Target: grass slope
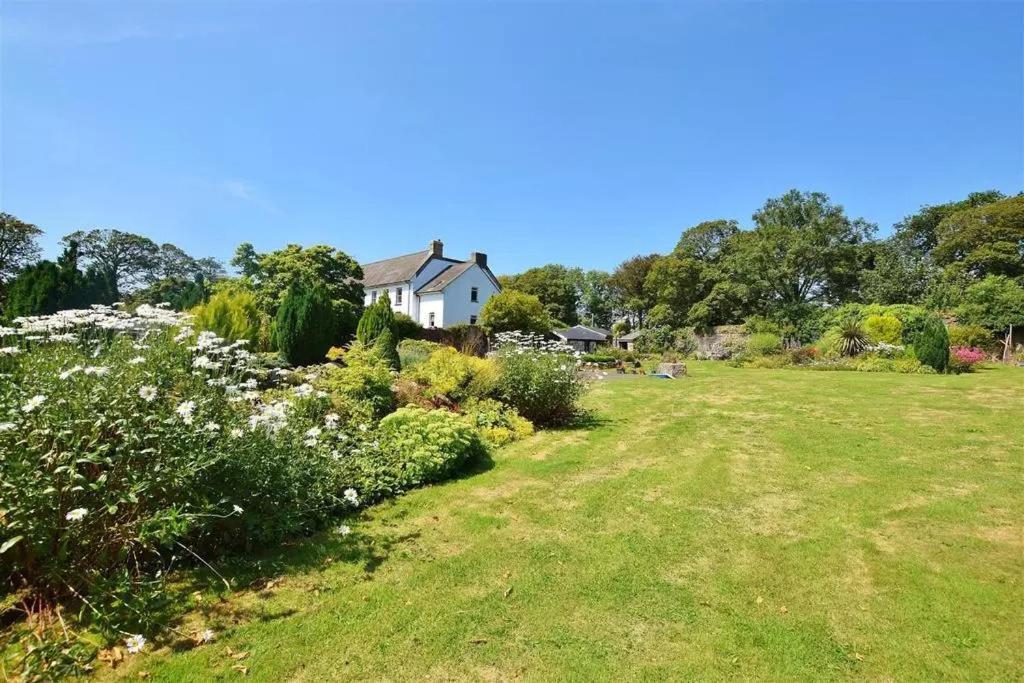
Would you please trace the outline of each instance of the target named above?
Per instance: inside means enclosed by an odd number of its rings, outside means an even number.
[[[496,454],[493,468],[458,481],[411,494],[366,512],[347,539],[324,535],[264,559],[257,571],[280,578],[268,589],[259,582],[222,603],[201,603],[195,622],[225,629],[215,644],[134,658],[115,675],[150,674],[150,680],[174,681],[238,676],[231,666],[247,666],[251,679],[308,681],[361,678],[588,680],[712,677],[1021,679],[1024,647],[1024,502],[1024,370],[1003,368],[960,377],[736,369],[717,364],[694,364],[691,378],[674,382],[640,378],[600,383],[587,399],[597,418],[586,428],[548,432]]]

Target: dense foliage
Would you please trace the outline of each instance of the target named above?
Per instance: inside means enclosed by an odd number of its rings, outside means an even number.
[[[278,347],[286,360],[294,365],[302,366],[322,362],[336,335],[336,310],[325,289],[318,283],[311,286],[302,281],[295,281],[289,288],[278,310],[274,327],[274,333]]]
[[[553,325],[549,315],[537,296],[510,289],[501,292],[490,297],[481,309],[480,324],[491,334],[518,331],[543,334],[551,330]]]
[[[511,333],[499,336],[499,346],[496,358],[500,371],[497,393],[502,400],[515,408],[522,416],[539,425],[564,424],[578,414],[578,402],[585,389],[585,385],[578,371],[578,360],[569,350],[535,336]]]

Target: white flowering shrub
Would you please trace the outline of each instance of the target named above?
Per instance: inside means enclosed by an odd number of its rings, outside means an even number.
[[[0,328],[0,484],[0,569],[10,588],[24,589],[45,599],[79,597],[100,626],[149,628],[164,596],[159,580],[176,561],[274,541],[316,528],[338,512],[356,506],[359,496],[346,477],[345,458],[360,447],[361,437],[343,432],[325,394],[304,383],[265,402],[261,390],[279,381],[283,375],[256,370],[243,343],[228,344],[209,333],[193,334],[185,316],[142,306],[134,316],[107,307],[15,321],[14,328]]]
[[[580,361],[576,353],[564,344],[548,341],[539,336],[515,332],[497,335],[498,350],[495,355],[500,371],[498,394],[501,400],[515,408],[519,414],[534,423],[542,426],[566,423],[580,412],[578,403],[587,387],[580,370]]]

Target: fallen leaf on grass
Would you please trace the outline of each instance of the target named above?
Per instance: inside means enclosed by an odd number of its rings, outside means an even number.
[[[472,644],[484,644],[488,642],[486,638],[474,638],[469,641]]]
[[[250,669],[246,666],[240,665],[232,665],[232,669],[237,671],[244,676],[248,675]]]
[[[780,613],[784,614],[788,613],[788,610],[786,606],[781,606],[779,612],[780,610]]]
[[[508,598],[511,594],[513,591],[513,587],[509,586],[503,593],[503,598]]]

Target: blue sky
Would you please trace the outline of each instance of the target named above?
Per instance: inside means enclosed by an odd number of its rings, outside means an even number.
[[[242,240],[266,251],[290,242],[335,244],[364,262],[417,250],[438,236],[452,255],[485,250],[499,273],[552,262],[608,269],[631,254],[670,250],[682,229],[706,219],[735,218],[745,225],[764,200],[794,187],[827,192],[853,215],[878,223],[882,233],[922,204],[953,200],[977,189],[1024,190],[1024,3],[857,3],[439,2],[6,2],[2,3],[0,206],[46,230],[45,250],[53,256],[60,236],[77,228],[115,227],[177,244],[191,253],[228,258]]]

